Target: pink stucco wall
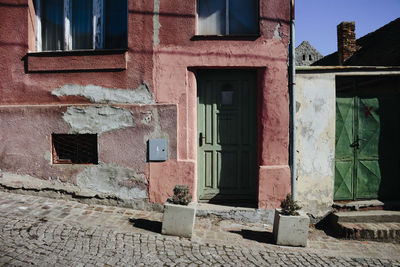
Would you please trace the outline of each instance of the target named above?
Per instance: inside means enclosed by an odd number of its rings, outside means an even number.
[[[287,83],[287,49],[289,30],[289,3],[277,0],[269,1],[260,1],[260,37],[255,40],[244,40],[209,38],[194,38],[196,26],[195,13],[195,7],[190,0],[183,5],[171,1],[161,1],[160,22],[160,44],[154,48],[153,58],[154,64],[153,76],[156,100],[162,103],[172,101],[178,104],[178,161],[196,163],[186,167],[188,173],[192,173],[195,177],[186,181],[192,182],[191,186],[196,194],[197,182],[196,172],[197,168],[197,152],[196,69],[205,68],[254,68],[258,69],[258,83],[259,89],[258,100],[258,164],[259,168],[258,182],[259,186],[258,203],[259,208],[274,208],[279,206],[280,202],[290,191],[290,170],[288,164],[289,117]],[[165,190],[170,190],[179,179],[166,181]],[[158,194],[167,194],[162,188],[158,188],[153,200],[157,202]]]
[[[120,147],[121,151],[104,153],[104,160],[132,167],[139,170],[145,170],[149,181],[149,200],[153,202],[164,202],[166,198],[171,195],[173,186],[179,183],[188,184],[196,198],[197,185],[196,70],[202,68],[250,68],[258,70],[258,146],[259,186],[258,203],[260,208],[273,208],[278,206],[280,201],[290,190],[290,175],[288,163],[289,118],[287,80],[287,50],[289,31],[289,2],[277,0],[260,0],[260,36],[248,38],[193,38],[196,34],[196,0],[159,0],[160,9],[154,18],[154,3],[159,2],[145,0],[129,1],[128,36],[128,48],[126,52],[102,55],[89,52],[81,53],[54,53],[49,57],[45,55],[41,58],[27,52],[35,52],[34,32],[35,28],[35,17],[32,0],[0,0],[0,97],[0,106],[20,106],[24,112],[19,116],[33,115],[36,111],[29,105],[46,105],[50,106],[65,105],[88,104],[89,100],[81,96],[67,96],[59,97],[52,95],[52,91],[67,84],[82,85],[94,85],[112,89],[133,90],[143,83],[147,84],[157,103],[173,105],[177,108],[176,145],[176,156],[164,163],[149,163],[133,154],[125,153],[125,147]],[[33,125],[28,121],[21,120],[18,127],[17,137],[13,137],[4,130],[0,130],[3,139],[23,140],[27,132],[31,132]],[[47,131],[64,126],[61,120],[52,120],[51,116],[42,118],[50,121]],[[142,132],[131,134],[143,140],[147,136]],[[130,140],[129,134],[119,133],[121,140]],[[60,177],[67,177],[71,171],[66,170]],[[18,161],[15,162],[11,169],[18,167]],[[145,151],[145,144],[138,150]],[[4,167],[4,162],[0,162],[0,169]],[[111,131],[105,135],[114,135]]]

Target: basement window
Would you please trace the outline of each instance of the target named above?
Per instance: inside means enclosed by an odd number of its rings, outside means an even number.
[[[198,35],[247,35],[258,34],[258,0],[249,0],[245,1],[241,0],[197,0],[197,7],[198,29]]]
[[[52,142],[53,164],[98,164],[97,134],[56,134],[52,133]]]

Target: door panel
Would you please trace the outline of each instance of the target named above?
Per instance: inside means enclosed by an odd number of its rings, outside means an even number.
[[[354,139],[353,127],[354,117],[354,99],[351,97],[345,97],[336,99],[336,148],[335,173],[334,198],[338,200],[343,199],[353,199],[353,183],[354,161],[354,156],[353,151],[350,147]]]
[[[213,199],[217,198],[230,199],[256,199],[257,180],[256,171],[256,123],[257,119],[256,106],[256,72],[245,70],[208,70],[198,72],[198,135],[199,139],[198,154],[198,178],[199,182],[198,191],[200,199]]]
[[[353,197],[353,178],[354,166],[353,161],[336,161],[335,168],[335,182],[334,186],[335,190],[334,195],[334,199],[339,200],[352,199]]]
[[[378,161],[372,160],[360,160],[359,158],[357,166],[357,178],[356,199],[377,198],[378,196],[378,192],[381,178],[380,173],[379,165]]]
[[[359,147],[356,152],[357,164],[357,183],[356,197],[357,199],[366,198],[377,198],[381,179],[379,164],[379,142],[380,132],[379,105],[378,98],[358,98],[358,125],[357,130]]]

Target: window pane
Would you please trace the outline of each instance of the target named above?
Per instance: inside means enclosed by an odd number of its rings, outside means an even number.
[[[57,50],[63,50],[64,46],[64,42],[63,11],[63,0],[42,0],[40,4],[40,12],[42,32],[42,51]]]
[[[229,34],[258,34],[258,6],[256,0],[230,0],[229,7]]]
[[[106,0],[105,3],[105,48],[126,48],[127,46],[127,0]]]
[[[225,8],[225,0],[198,0],[198,34],[205,35],[210,35],[225,34],[225,13],[226,15]]]
[[[72,45],[72,49],[92,49],[93,47],[93,0],[72,0],[72,12],[71,25]]]

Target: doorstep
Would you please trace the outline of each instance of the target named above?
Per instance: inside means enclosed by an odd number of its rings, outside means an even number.
[[[371,200],[367,200],[351,201],[335,201],[333,205],[331,206],[337,211],[347,211],[368,210],[400,210],[400,201],[382,201],[375,199]]]
[[[329,229],[335,237],[350,239],[369,240],[400,243],[400,211],[378,210],[365,210],[361,211],[343,211],[334,213],[329,216]]]

